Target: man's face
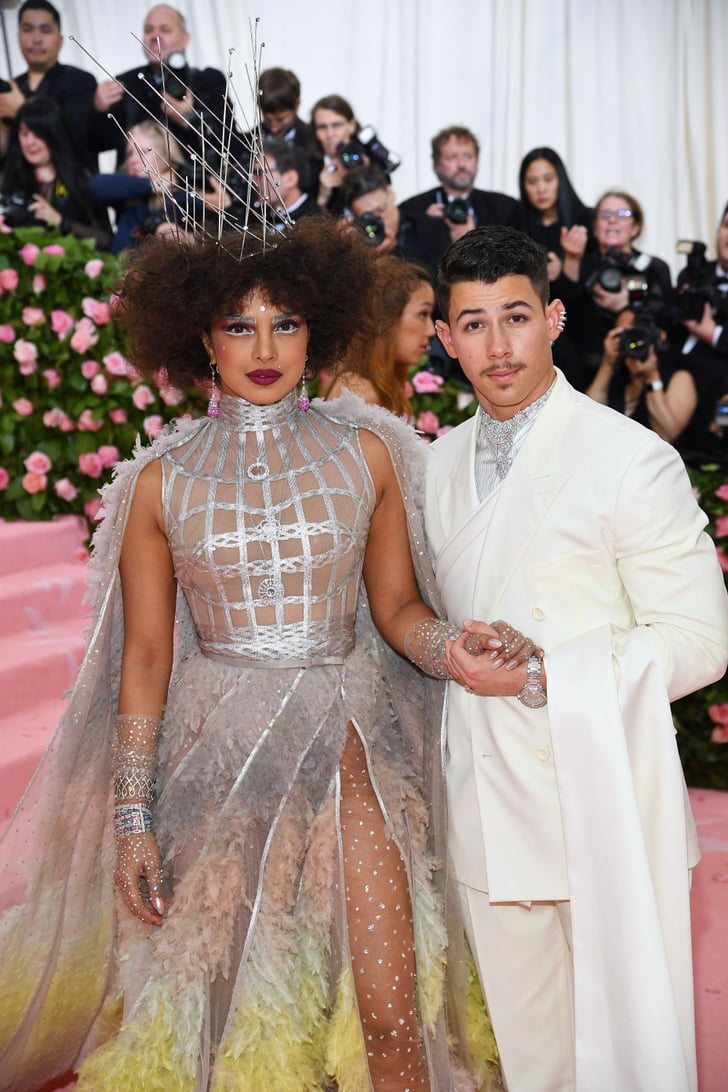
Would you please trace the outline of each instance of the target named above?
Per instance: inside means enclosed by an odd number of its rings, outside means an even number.
[[[157,58],[161,55],[161,59],[166,62],[171,54],[178,52],[184,52],[189,42],[189,35],[184,30],[178,14],[171,8],[165,5],[160,5],[151,9],[146,18],[143,29],[143,40],[146,54],[148,59]]]
[[[724,270],[728,270],[728,211],[724,216],[718,228],[716,243],[717,257],[718,261]]]
[[[445,189],[455,194],[460,193],[468,194],[473,186],[478,166],[478,159],[474,145],[470,140],[451,137],[441,145],[439,157],[434,165],[435,173]]]
[[[352,202],[351,210],[355,217],[359,218],[366,212],[374,214],[380,217],[384,223],[385,238],[379,245],[377,249],[385,252],[393,249],[396,244],[400,221],[400,217],[392,188],[387,186],[387,189],[378,189],[362,196]]]
[[[558,321],[564,306],[556,299],[545,308],[528,278],[522,275],[508,275],[491,284],[475,281],[454,283],[451,290],[447,322],[437,322],[437,332],[448,354],[459,361],[463,371],[471,383],[481,406],[495,419],[506,420],[545,393],[555,376],[549,342],[558,338]]]
[[[297,117],[296,109],[283,109],[275,111],[263,111],[262,114],[264,125],[271,134],[275,136],[284,136],[293,126]]]
[[[50,14],[46,10],[29,8],[25,11],[20,22],[18,35],[20,48],[30,71],[47,72],[57,61],[63,42],[63,38],[57,25]]]
[[[287,172],[284,176],[279,172],[274,158],[266,155],[262,160],[257,162],[253,172],[255,181],[262,198],[275,208],[286,208],[286,197],[284,181],[287,175],[293,172]]]

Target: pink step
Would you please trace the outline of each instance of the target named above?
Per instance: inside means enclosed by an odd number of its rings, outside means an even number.
[[[65,561],[71,562],[83,549],[87,534],[87,523],[79,517],[63,516],[48,522],[29,522],[25,521],[9,522],[0,519],[0,581],[8,574]]]
[[[74,684],[84,651],[85,619],[79,617],[52,625],[47,625],[38,630],[25,634],[22,640],[15,636],[0,638],[0,733],[4,719],[22,711],[30,709],[34,704],[61,697]]]
[[[85,565],[78,562],[64,562],[6,575],[0,579],[0,635],[34,633],[50,625],[81,616],[86,612],[83,603],[85,591]]]
[[[0,827],[4,826],[10,817],[35,770],[58,723],[65,704],[62,697],[39,704],[0,721],[0,745],[2,757],[0,761]]]

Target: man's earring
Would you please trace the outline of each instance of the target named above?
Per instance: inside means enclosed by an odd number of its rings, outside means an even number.
[[[560,314],[557,323],[557,327],[562,333],[566,325],[567,315],[566,310],[563,310]]]

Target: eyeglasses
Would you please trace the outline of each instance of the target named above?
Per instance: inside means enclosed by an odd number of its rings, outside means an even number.
[[[618,208],[620,209],[604,210],[600,210],[596,215],[597,219],[606,220],[613,218],[626,219],[634,217],[634,211],[629,208]]]

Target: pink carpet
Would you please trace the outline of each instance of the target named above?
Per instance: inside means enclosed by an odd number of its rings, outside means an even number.
[[[50,737],[63,706],[63,694],[72,685],[82,657],[85,625],[82,607],[84,565],[81,559],[84,530],[82,523],[70,517],[47,524],[0,523],[0,825],[8,820]],[[691,788],[690,795],[696,819],[703,857],[694,875],[692,896],[698,1059],[701,1092],[726,1092],[728,1088],[728,793]],[[59,1090],[66,1082],[61,1080],[43,1091]]]

